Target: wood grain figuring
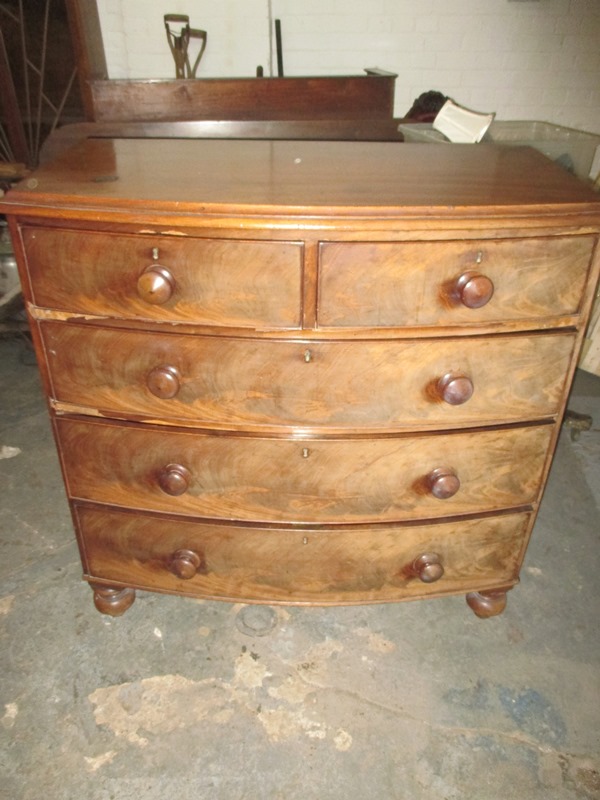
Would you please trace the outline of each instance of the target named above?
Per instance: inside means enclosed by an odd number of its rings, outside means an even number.
[[[515,557],[520,548],[529,519],[528,513],[485,519],[419,526],[296,531],[211,525],[102,510],[78,506],[77,513],[85,541],[87,569],[90,579],[103,579],[141,588],[214,598],[287,603],[361,603],[395,601],[438,594],[463,593],[474,587],[485,588],[516,583],[518,566]],[[173,552],[184,548],[202,552],[204,569],[190,579],[179,579],[168,569]],[[444,566],[444,576],[432,584],[423,583],[411,570],[412,561],[428,548],[435,548]]]
[[[403,135],[399,130],[398,120],[391,117],[374,117],[339,119],[325,119],[279,120],[267,119],[251,120],[230,119],[220,116],[214,119],[161,122],[131,122],[75,123],[66,125],[58,129],[45,141],[41,151],[43,163],[51,162],[68,148],[88,138],[119,138],[232,139],[288,140],[381,141],[403,141]]]
[[[542,467],[551,439],[551,426],[446,435],[373,439],[312,440],[308,441],[214,436],[64,419],[57,423],[71,497],[123,506],[212,518],[276,522],[348,523],[444,517],[454,514],[477,513],[530,504],[537,500]],[[440,501],[431,491],[427,478],[434,469],[445,466],[453,468],[460,480],[460,490],[451,497]],[[176,482],[164,479],[170,465]]]
[[[91,82],[95,80],[105,80],[108,76],[108,72],[103,43],[97,0],[66,0],[65,7],[67,12],[72,44],[76,61],[80,92],[87,120],[94,119],[94,103],[91,88]]]
[[[99,611],[115,616],[129,608],[138,589],[236,601],[309,604],[372,603],[465,593],[471,609],[481,618],[500,614],[517,579],[545,485],[600,272],[600,196],[531,148],[301,140],[194,140],[189,125],[183,139],[107,138],[106,126],[47,164],[0,200],[9,222],[84,568]],[[122,138],[137,135],[131,123],[121,130]]]
[[[85,314],[147,320],[188,322],[257,328],[268,327],[296,328],[300,326],[302,269],[302,246],[298,243],[212,240],[157,236],[116,236],[87,232],[26,228],[23,235],[29,270],[34,288],[34,301],[41,306]],[[171,273],[174,284],[173,296],[161,306],[148,303],[138,295],[138,279],[147,267],[159,264]]]
[[[588,236],[521,240],[414,243],[327,243],[321,245],[321,261],[318,321],[321,326],[389,326],[475,323],[525,319],[537,322],[542,318],[577,314],[594,244],[594,237]],[[456,285],[461,275],[474,269],[493,281],[493,296],[481,308],[468,308],[458,299]]]
[[[396,76],[391,74],[371,76],[364,75],[329,77],[261,78],[228,78],[189,80],[94,80],[90,85],[94,109],[94,118],[100,122],[108,121],[212,119],[271,120],[341,119],[366,117],[389,118],[393,116],[394,84]]]
[[[244,215],[240,224],[249,224],[248,217],[259,216],[263,230],[282,216],[291,218],[294,225],[310,226],[311,217],[330,219],[341,216],[390,223],[390,229],[404,228],[410,219],[424,218],[431,228],[439,230],[441,217],[445,226],[454,218],[472,221],[483,214],[488,228],[491,219],[514,215],[516,222],[554,213],[600,214],[600,197],[574,177],[533,149],[480,144],[476,147],[454,147],[400,143],[358,142],[179,140],[175,146],[168,140],[89,139],[37,171],[35,181],[23,181],[9,195],[12,208],[35,206],[42,217],[48,205],[76,218],[91,210],[94,218],[113,218],[116,210],[126,211],[130,219],[154,219],[186,214],[197,215],[196,226],[207,225],[207,215]]]
[[[383,431],[495,424],[548,417],[557,414],[574,340],[569,334],[412,341],[295,342],[175,335],[157,335],[47,322],[41,324],[56,399],[110,414],[236,429],[243,425],[270,429],[299,426],[308,429]],[[437,383],[445,374],[467,374],[475,387],[471,399],[462,405],[451,405],[442,401]],[[171,399],[158,398],[148,389],[148,378],[153,369],[166,366],[177,370],[179,389]]]

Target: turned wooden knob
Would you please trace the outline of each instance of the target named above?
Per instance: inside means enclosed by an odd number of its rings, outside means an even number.
[[[440,579],[444,573],[444,569],[438,554],[432,553],[427,553],[419,556],[413,563],[413,570],[422,582],[427,583],[432,583]]]
[[[468,401],[472,396],[474,389],[473,383],[470,378],[464,375],[451,373],[448,373],[438,380],[438,388],[440,396],[445,402],[451,405],[459,405]]]
[[[184,580],[188,580],[192,578],[196,575],[202,564],[202,559],[195,551],[183,549],[175,552],[172,557],[169,564],[169,570],[178,577]]]
[[[458,278],[455,287],[455,292],[457,297],[464,306],[473,309],[479,308],[484,306],[489,302],[493,295],[494,291],[494,285],[491,279],[487,276],[474,271],[467,271]]]
[[[145,269],[138,279],[137,288],[138,294],[142,300],[150,304],[157,305],[161,305],[167,302],[171,298],[175,288],[175,280],[170,271],[166,268],[157,264],[152,264]]]
[[[437,499],[447,499],[455,495],[460,487],[460,479],[453,469],[445,467],[439,467],[430,472],[427,478],[430,491]]]
[[[180,376],[178,371],[175,367],[169,366],[159,366],[151,370],[146,379],[146,384],[150,392],[157,397],[161,399],[170,399],[176,396],[180,388]]]
[[[158,482],[161,489],[167,494],[174,496],[178,496],[183,494],[188,490],[191,480],[191,474],[188,469],[181,465],[177,464],[167,464],[161,471],[158,477]]]

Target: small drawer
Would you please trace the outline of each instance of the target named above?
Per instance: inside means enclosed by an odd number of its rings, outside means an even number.
[[[295,523],[359,523],[412,520],[481,513],[533,504],[537,500],[546,456],[552,437],[553,425],[441,435],[389,437],[369,439],[312,439],[307,441],[200,434],[189,431],[150,428],[114,423],[57,419],[57,427],[69,493],[75,499],[100,502],[123,507],[217,519]]]
[[[327,604],[382,602],[495,588],[516,584],[520,558],[530,517],[527,513],[421,526],[298,530],[216,525],[82,506],[76,506],[86,573],[89,580],[101,580],[138,588],[227,600]]]
[[[320,274],[318,320],[321,327],[380,327],[482,324],[538,320],[578,314],[593,249],[594,236],[508,240],[453,241],[406,243],[323,243],[320,247]]]
[[[65,405],[62,410],[83,410],[130,419],[161,420],[233,430],[250,427],[266,430],[301,427],[329,431],[391,431],[499,424],[547,417],[557,414],[574,341],[573,334],[478,337],[462,337],[452,340],[404,340],[316,342],[261,340],[136,332],[53,322],[40,323],[55,400]]]
[[[300,327],[303,249],[300,243],[201,239],[182,237],[140,236],[34,228],[25,227],[22,232],[35,305],[80,314],[158,321],[249,328],[295,328]]]

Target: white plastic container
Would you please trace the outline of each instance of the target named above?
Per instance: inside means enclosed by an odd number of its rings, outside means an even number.
[[[594,175],[591,171],[600,142],[600,135],[588,133],[583,131],[539,121],[496,121],[491,124],[483,141],[491,141],[509,145],[528,145],[534,147],[553,160],[560,163],[579,177],[585,179],[589,177],[595,178],[600,165],[594,167]]]
[[[434,129],[432,123],[403,123],[398,125],[398,129],[403,135],[405,142],[420,143],[451,143],[441,132]]]
[[[600,171],[600,135],[540,121],[505,121],[493,120],[481,142],[494,142],[502,145],[513,146],[524,145],[534,147],[552,160],[556,161],[582,179],[595,179]],[[399,129],[403,134],[406,142],[443,142],[450,143],[444,135],[433,129],[432,123],[404,123],[399,125]]]

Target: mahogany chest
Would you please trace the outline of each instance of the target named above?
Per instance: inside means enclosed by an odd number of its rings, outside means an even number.
[[[532,149],[349,142],[89,139],[32,175],[0,201],[0,211],[9,216],[24,292],[86,578],[99,611],[118,616],[132,604],[137,589],[235,601],[304,604],[374,603],[463,593],[478,616],[501,613],[509,589],[515,585],[543,493],[600,268],[600,197]]]

